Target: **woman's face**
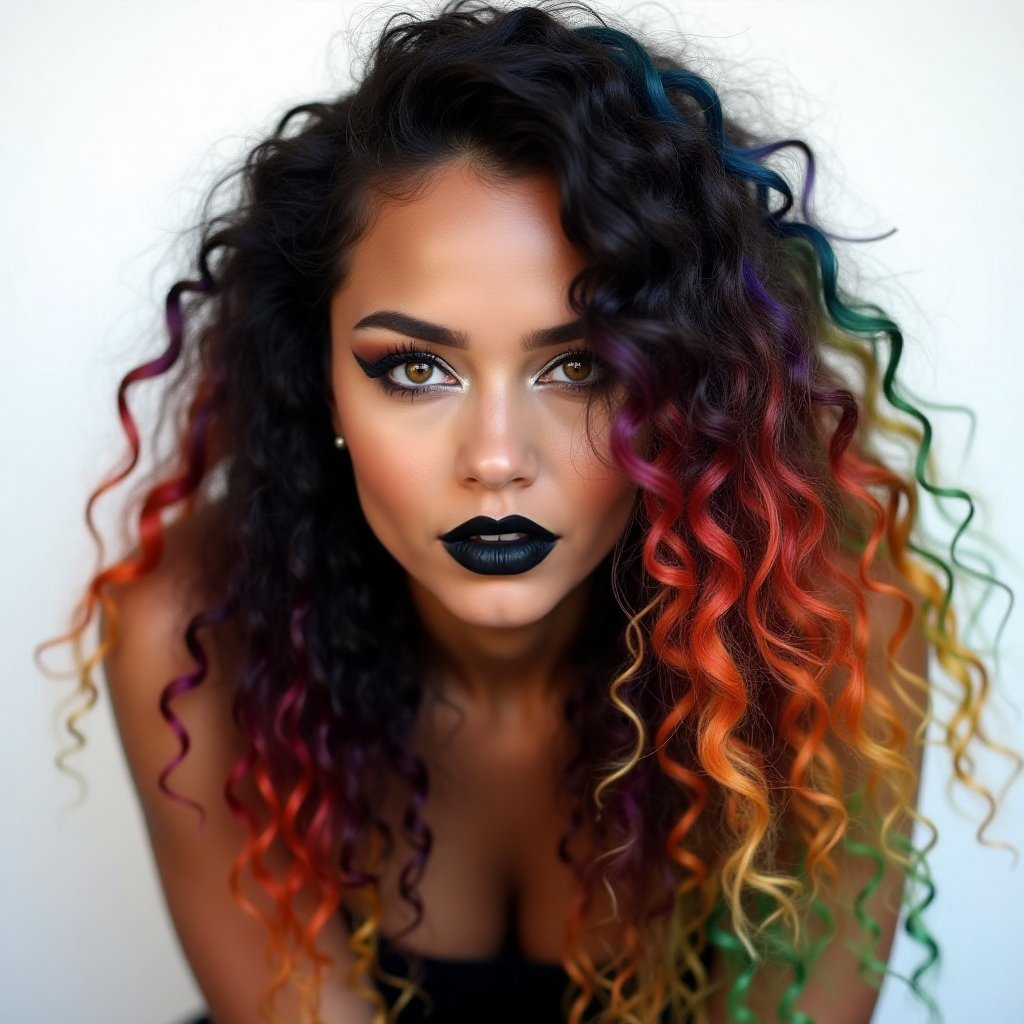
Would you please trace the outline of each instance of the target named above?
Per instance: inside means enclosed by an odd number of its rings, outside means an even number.
[[[570,329],[530,345],[523,340],[574,320],[566,298],[569,282],[585,263],[561,231],[555,182],[534,176],[500,187],[485,183],[464,163],[451,163],[438,173],[427,193],[407,205],[385,204],[354,252],[349,275],[331,303],[333,412],[335,428],[346,440],[362,510],[374,534],[419,587],[459,621],[480,626],[521,626],[540,621],[582,584],[625,531],[636,487],[613,469],[607,453],[608,419],[603,401],[595,401],[590,418],[593,450],[586,433],[586,394],[602,373],[597,363],[587,361],[579,333]],[[516,541],[516,523],[485,535],[496,539],[447,545],[441,537],[477,515],[499,520],[512,515],[526,517],[558,539]],[[421,331],[402,317],[436,325]]]

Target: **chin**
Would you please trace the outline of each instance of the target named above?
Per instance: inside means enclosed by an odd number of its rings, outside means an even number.
[[[434,596],[452,616],[469,626],[512,629],[532,625],[542,620],[556,608],[562,595],[551,597],[543,594],[524,581],[491,580],[476,588],[469,594],[451,595],[451,600],[446,600],[447,595],[434,592]],[[510,593],[513,588],[533,592]]]

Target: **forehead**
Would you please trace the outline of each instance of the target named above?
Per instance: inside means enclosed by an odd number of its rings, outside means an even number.
[[[486,314],[487,309],[507,316],[521,309],[520,321],[534,310],[552,324],[551,315],[569,310],[566,293],[572,277],[585,265],[585,257],[566,239],[560,223],[558,185],[551,176],[533,175],[502,183],[485,180],[470,166],[459,163],[443,166],[412,200],[379,202],[368,230],[355,244],[349,263],[349,272],[335,296],[331,314],[350,316],[347,327],[378,307],[398,309],[460,327],[467,317]]]

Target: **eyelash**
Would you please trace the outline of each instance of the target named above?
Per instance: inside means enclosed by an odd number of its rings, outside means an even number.
[[[413,343],[405,342],[389,347],[381,358],[370,364],[357,358],[367,375],[374,379],[386,394],[412,399],[419,394],[448,389],[451,385],[405,386],[394,383],[387,375],[391,368],[415,362],[426,363],[447,373],[451,373],[434,354],[416,347]],[[554,386],[572,392],[580,392],[592,389],[603,379],[605,370],[600,360],[590,349],[574,349],[562,354],[543,371],[541,375],[574,358],[582,358],[592,362],[599,372],[597,380],[590,383],[580,383],[554,382]]]

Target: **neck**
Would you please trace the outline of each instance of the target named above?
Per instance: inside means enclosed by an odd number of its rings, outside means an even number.
[[[436,659],[443,690],[450,697],[496,719],[524,708],[550,704],[564,697],[574,676],[570,655],[572,644],[586,618],[591,580],[585,580],[571,592],[543,619],[523,626],[502,627],[468,624],[456,618],[429,592],[409,577],[410,595]]]

